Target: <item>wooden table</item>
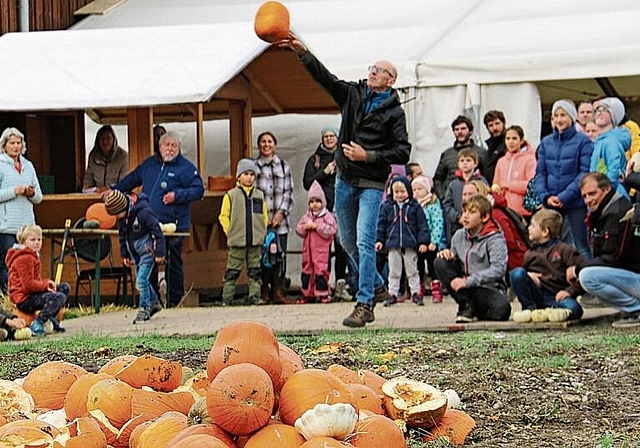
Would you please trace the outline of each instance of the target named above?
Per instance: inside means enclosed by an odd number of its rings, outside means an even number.
[[[69,238],[92,238],[96,239],[96,250],[94,259],[95,267],[95,291],[92,300],[96,314],[100,313],[101,304],[100,287],[101,255],[101,243],[102,237],[118,235],[118,231],[113,229],[105,229],[85,228],[77,229],[71,228],[69,231]],[[51,243],[51,273],[55,272],[55,261],[60,257],[55,257],[55,245],[63,236],[65,232],[65,228],[53,228],[51,229],[43,229],[42,233],[44,237],[50,237]],[[188,232],[175,232],[173,233],[164,233],[165,239],[173,238],[186,237],[190,235]],[[165,271],[167,286],[169,288],[170,277],[169,275],[170,259],[169,252],[167,252],[166,263],[167,267]]]

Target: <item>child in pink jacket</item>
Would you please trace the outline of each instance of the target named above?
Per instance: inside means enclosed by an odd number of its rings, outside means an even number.
[[[329,285],[330,269],[330,255],[332,242],[337,230],[337,225],[333,214],[327,210],[325,195],[319,183],[314,180],[308,192],[308,209],[297,224],[296,233],[303,238],[302,251],[302,268],[301,277],[303,297],[296,303],[312,303],[318,300],[323,303],[327,303],[331,301]]]

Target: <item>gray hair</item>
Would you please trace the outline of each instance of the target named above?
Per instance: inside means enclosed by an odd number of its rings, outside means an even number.
[[[176,141],[178,143],[178,147],[181,148],[182,140],[181,135],[174,131],[167,131],[166,133],[161,136],[158,142],[159,146],[166,140],[169,139]]]
[[[5,147],[10,137],[13,136],[20,138],[22,141],[22,154],[24,154],[27,150],[25,141],[24,134],[14,127],[7,127],[2,133],[0,137],[0,153],[5,153]]]

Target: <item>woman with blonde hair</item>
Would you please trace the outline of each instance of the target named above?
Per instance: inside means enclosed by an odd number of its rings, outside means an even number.
[[[26,151],[26,145],[24,141],[24,134],[14,127],[9,127],[4,130],[0,137],[0,288],[3,292],[7,291],[8,271],[5,261],[8,250],[17,242],[16,235],[19,229],[25,224],[35,224],[33,205],[41,202],[43,197],[37,175],[33,164],[23,156]]]

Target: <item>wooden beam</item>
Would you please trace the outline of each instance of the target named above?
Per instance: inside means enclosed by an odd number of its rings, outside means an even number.
[[[235,168],[240,159],[250,157],[252,153],[251,146],[251,116],[250,103],[238,100],[231,100],[229,110],[229,137],[230,149],[229,153],[230,157],[230,172],[234,173]]]
[[[73,15],[101,15],[105,14],[124,3],[127,0],[95,0],[90,3],[75,11]]]
[[[75,161],[76,185],[79,185],[81,189],[84,187],[83,183],[86,166],[86,156],[85,133],[85,122],[84,113],[81,111],[77,111],[74,116],[74,129],[75,133],[74,137],[75,143]]]
[[[130,171],[136,167],[153,153],[153,137],[152,133],[153,121],[153,115],[152,108],[148,107],[140,108],[127,108],[128,137],[129,141],[129,165]]]
[[[197,103],[195,107],[196,111],[196,149],[195,147],[196,153],[197,167],[204,181],[205,165],[205,153],[204,132],[204,128],[203,124],[204,120],[204,107],[203,103]]]
[[[257,80],[255,76],[247,66],[243,71],[244,74],[253,86],[263,97],[272,108],[279,114],[284,112],[284,108],[271,94],[268,89]]]

